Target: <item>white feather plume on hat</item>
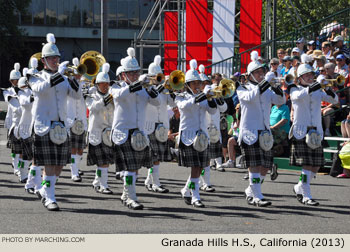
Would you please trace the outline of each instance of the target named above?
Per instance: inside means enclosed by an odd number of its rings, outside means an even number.
[[[37,58],[33,57],[34,58],[31,58],[30,62],[31,68],[32,68],[36,69],[38,66],[38,62]]]
[[[73,58],[72,62],[74,66],[78,66],[79,64],[80,63],[78,58],[76,57],[74,58]]]
[[[47,41],[48,43],[52,43],[55,44],[56,40],[54,34],[52,33],[48,33],[46,36]]]
[[[20,67],[20,63],[15,63],[14,65],[14,69],[15,71],[19,71]]]
[[[133,57],[135,57],[135,49],[131,47],[130,46],[127,50],[127,52],[128,56]]]
[[[204,73],[205,69],[204,65],[202,63],[199,67],[199,73],[202,73],[200,74]]]
[[[102,67],[102,72],[107,73],[108,73],[110,68],[110,64],[108,63],[104,63]]]
[[[192,59],[189,64],[190,66],[190,70],[195,70],[197,67],[197,60],[196,59]]]
[[[252,51],[250,55],[251,57],[251,61],[257,61],[259,57],[259,56],[258,52],[254,50],[255,51]]]
[[[159,66],[161,62],[161,56],[160,55],[156,55],[154,59],[154,63]]]
[[[23,77],[26,77],[27,73],[29,69],[26,67],[24,69],[23,67],[22,73]]]

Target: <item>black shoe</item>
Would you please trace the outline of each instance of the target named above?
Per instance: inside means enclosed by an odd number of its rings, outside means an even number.
[[[294,185],[293,187],[293,191],[296,196],[297,200],[299,201],[297,202],[303,203],[303,195],[301,194],[297,194],[294,188]]]
[[[22,183],[26,183],[27,182],[27,178],[26,178],[22,180],[19,180],[21,184]]]
[[[303,204],[311,206],[318,206],[319,204],[320,203],[312,199],[309,199],[305,201],[304,200]]]
[[[254,200],[254,198],[252,198],[249,202],[248,200],[248,204],[251,205],[252,205],[260,207],[266,207],[271,205],[272,203],[272,202],[265,200],[267,199],[262,199]]]
[[[80,176],[84,175],[84,172],[79,170],[78,175],[79,173],[79,177]]]
[[[146,184],[145,186],[148,191],[153,191],[152,184]]]
[[[125,205],[129,206],[127,207],[134,210],[141,210],[143,209],[143,205],[138,202],[139,201],[132,201],[134,200],[131,201]]]
[[[121,177],[119,172],[117,175],[116,173],[116,177],[115,175],[116,180],[121,180]]]
[[[220,166],[215,169],[220,172],[225,172],[225,169],[222,167]]]
[[[153,187],[152,185],[152,190],[155,192],[163,193],[167,193],[170,191],[166,188],[165,188],[161,185],[159,186],[157,186]]]
[[[277,179],[278,175],[279,175],[277,171],[278,167],[276,164],[273,164],[272,168],[271,169],[270,175],[270,179],[273,181]]]
[[[244,175],[246,176],[243,177],[243,180],[248,180],[249,178],[249,174],[248,173]]]
[[[26,191],[26,192],[30,194],[35,194],[35,192],[34,188],[28,188],[24,190]]]
[[[44,207],[48,208],[47,209],[47,210],[52,211],[59,211],[59,208],[56,202],[53,202]]]
[[[198,208],[205,208],[205,206],[199,199],[197,202],[196,200],[193,204],[192,203],[193,207]]]
[[[77,176],[74,176],[72,179],[73,182],[81,182],[82,180],[83,179],[79,176],[81,175]]]
[[[113,194],[113,192],[108,188],[101,189],[100,187],[99,191],[100,193],[105,194]]]
[[[43,197],[42,196],[39,191],[36,191],[35,193],[40,201],[41,200],[42,200]]]

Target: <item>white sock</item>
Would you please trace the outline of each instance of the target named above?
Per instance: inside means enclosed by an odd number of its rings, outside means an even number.
[[[55,192],[56,176],[46,176],[46,174],[43,178],[43,180],[45,181],[45,185],[44,183],[43,188],[45,192],[45,198],[46,198],[45,202],[45,206],[46,206],[51,203],[56,202],[55,196]]]
[[[42,182],[42,170],[40,166],[32,166],[34,171],[35,171],[34,181],[35,187],[34,185],[35,191],[36,191],[40,190],[42,186],[41,184]]]
[[[103,189],[109,188],[108,183],[108,168],[104,168],[100,167],[99,168],[101,171],[100,185],[102,188]]]
[[[215,158],[216,165],[219,166],[222,164],[222,159],[220,156],[219,158]]]
[[[191,181],[190,178],[191,180],[191,176],[190,174],[186,182],[184,187],[181,189],[181,194],[182,192],[183,196],[188,197],[192,196],[191,195],[189,187],[189,185]]]
[[[137,201],[136,190],[136,185],[135,187],[136,179],[136,172],[125,171],[124,175],[124,188],[126,189],[128,196],[128,200],[130,200]]]
[[[94,180],[92,184],[93,184],[94,187],[98,187],[100,186],[101,182],[102,171],[100,167],[97,167]]]
[[[302,170],[302,174],[301,172],[300,180],[302,192],[304,198],[310,199],[312,198],[311,194],[310,185],[311,175],[311,171],[303,169]]]
[[[211,185],[210,180],[210,166],[208,166],[203,169],[204,171],[203,177],[202,175],[201,178],[203,178],[203,186],[209,186]]]
[[[71,156],[71,165],[70,163],[71,169],[71,178],[75,177],[74,176],[78,177],[79,176],[78,163],[80,162],[80,158],[73,154]]]
[[[34,168],[36,167],[32,165],[31,166],[28,174],[28,178],[25,186],[25,189],[32,188],[36,187],[35,186],[35,178],[36,172]]]
[[[147,171],[147,177],[144,183],[145,185],[149,185],[153,183],[152,182],[153,178],[152,179],[153,168],[148,168]]]
[[[19,159],[19,154],[13,154],[14,156],[12,158],[13,162],[14,172],[18,171]]]
[[[261,182],[260,173],[253,173],[249,172],[249,183],[253,193],[255,199],[256,198],[262,199],[264,198],[261,192]]]
[[[160,186],[161,184],[160,185],[159,174],[159,169],[160,165],[153,165],[153,174],[152,172],[153,180],[153,185]]]
[[[199,178],[191,178],[190,181],[189,187],[190,187],[192,194],[192,198],[191,202],[192,204],[197,201],[200,200],[199,187]]]

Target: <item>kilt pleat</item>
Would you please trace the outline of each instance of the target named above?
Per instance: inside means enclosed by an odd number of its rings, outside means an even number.
[[[208,146],[208,153],[209,159],[213,159],[218,158],[222,156],[222,146],[219,140],[217,143],[210,143]]]
[[[325,162],[324,159],[324,155],[323,148],[322,146],[316,149],[312,149],[308,147],[305,141],[305,138],[299,140],[293,137],[292,140],[290,155],[290,163],[288,164],[295,166],[312,166],[319,167],[323,166]]]
[[[209,166],[209,161],[210,161],[208,153],[208,148],[202,152],[200,152],[196,151],[193,147],[193,145],[187,146],[183,144],[180,139],[179,150],[179,166],[190,167],[199,167],[203,168]]]
[[[85,149],[86,145],[86,131],[81,135],[77,135],[70,131],[70,140],[72,148],[81,149]]]
[[[43,135],[45,136],[40,136],[34,133],[33,141],[33,145],[34,145],[33,149],[34,163],[38,166],[64,166],[71,162],[71,150],[70,139],[67,137],[67,141],[59,145],[53,143],[50,139],[49,134]]]
[[[163,143],[158,141],[155,136],[155,135],[154,131],[152,134],[148,135],[150,142],[150,146],[152,154],[152,158],[153,162],[159,161],[162,162],[166,162],[171,161],[171,157],[170,148],[168,141],[167,141]]]
[[[31,137],[29,137],[25,139],[21,139],[22,147],[23,160],[32,160],[33,158],[33,138]]]
[[[146,147],[143,151],[134,151],[131,145],[131,138],[129,133],[129,137],[128,140],[124,143],[120,145],[114,145],[116,171],[134,171],[138,170],[142,167],[148,167],[148,168],[153,166],[151,151],[150,147]]]
[[[15,154],[22,154],[22,146],[21,139],[18,139],[14,136],[13,131],[11,132],[9,138],[11,145],[10,143],[11,148],[11,152]]]
[[[266,151],[262,150],[260,146],[258,141],[251,145],[245,144],[247,143],[242,142],[240,146],[241,150],[242,158],[242,163],[244,168],[259,166],[262,166],[266,168],[271,168],[273,164],[273,154],[272,150]]]
[[[100,166],[108,164],[114,164],[115,158],[115,154],[112,147],[106,146],[103,142],[98,145],[95,146],[91,144],[88,145],[87,164],[89,166],[95,165]]]

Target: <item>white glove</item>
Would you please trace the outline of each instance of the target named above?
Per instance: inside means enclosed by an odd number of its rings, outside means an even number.
[[[326,79],[324,75],[319,75],[316,80],[318,83],[322,84],[326,84],[329,82],[324,79]]]
[[[68,63],[69,65],[69,61],[65,61],[61,63],[60,62],[58,69],[58,73],[62,74],[62,76],[67,68]]]
[[[140,74],[139,81],[143,82],[147,82],[148,84],[149,80],[147,74],[142,74],[141,76]]]
[[[270,83],[272,80],[273,79],[275,78],[275,74],[274,73],[270,71],[271,72],[268,72],[265,76],[265,80]]]
[[[212,86],[210,85],[206,85],[204,88],[203,93],[207,95],[209,92],[210,94],[211,89],[212,91]]]

